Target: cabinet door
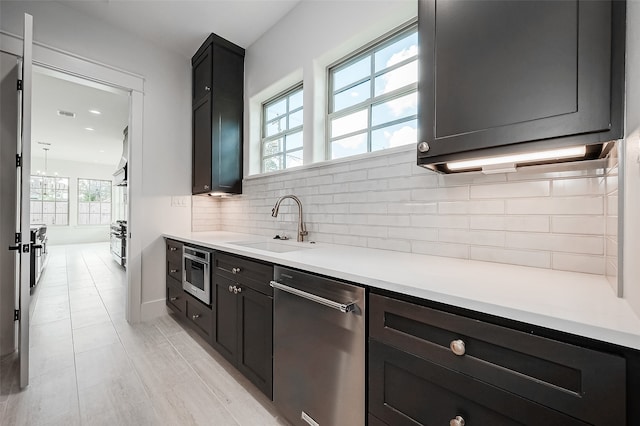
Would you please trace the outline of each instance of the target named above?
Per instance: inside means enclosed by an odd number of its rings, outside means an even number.
[[[192,121],[192,193],[195,194],[211,192],[212,188],[212,177],[211,173],[212,159],[211,108],[211,102],[209,97],[205,97],[202,101],[195,106],[193,110]]]
[[[193,81],[192,94],[192,104],[194,105],[199,102],[203,97],[211,95],[212,81],[212,48],[210,45],[204,52],[193,61],[192,76]]]
[[[586,424],[564,414],[498,389],[464,374],[458,373],[410,354],[371,340],[370,345],[369,382],[369,411],[387,424],[397,426],[408,425],[447,425],[459,415],[469,425],[496,425],[505,426],[528,425],[535,426],[542,425],[575,426]]]
[[[240,346],[238,350],[238,363],[237,368],[271,399],[272,397],[272,372],[273,368],[272,357],[273,349],[272,326],[273,302],[272,297],[266,296],[247,287],[241,287],[242,291],[238,295],[238,341]]]
[[[237,353],[237,329],[238,325],[237,302],[237,295],[229,288],[234,286],[233,282],[216,275],[212,287],[213,292],[214,320],[213,324],[214,328],[212,341],[213,347],[235,366]]]
[[[211,132],[213,144],[213,162],[211,170],[213,182],[212,190],[230,193],[242,193],[242,135],[243,111],[242,98],[233,98],[214,94],[213,101],[211,123]]]
[[[419,16],[421,43],[421,126],[421,140],[429,142],[430,150],[419,157],[438,157],[468,151],[580,134],[601,135],[590,143],[619,138],[621,127],[612,130],[612,61],[612,7],[610,1],[501,1],[497,0],[453,1],[421,0]],[[579,145],[581,140],[572,139],[542,143],[547,144]]]

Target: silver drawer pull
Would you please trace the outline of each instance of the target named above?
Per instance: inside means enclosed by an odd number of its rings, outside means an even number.
[[[228,291],[231,292],[233,292],[234,286],[230,285],[228,287]]]
[[[170,297],[170,301],[175,301],[179,299],[179,297]]]
[[[465,425],[465,421],[463,417],[459,416],[456,416],[454,419],[450,420],[449,426],[463,426]]]
[[[170,247],[169,250],[172,251],[177,251],[177,248],[175,247]]]
[[[208,92],[209,91],[211,91],[211,88],[209,86],[205,85],[204,88],[204,90]]]
[[[199,314],[194,314],[196,315],[192,315],[192,319],[195,320],[201,317],[201,315]]]
[[[233,286],[233,290],[234,294],[237,294],[242,292],[242,288],[240,287]]]
[[[170,269],[170,273],[176,273],[179,271],[176,269]]]
[[[271,287],[290,293],[303,298],[323,305],[340,311],[344,313],[352,312],[356,310],[356,306],[354,302],[344,303],[337,302],[323,297],[281,284],[276,281],[271,281],[270,284]]]
[[[453,353],[458,356],[461,356],[465,354],[465,350],[466,350],[464,341],[459,339],[457,340],[452,340],[450,344],[450,348]],[[461,424],[464,424],[464,420],[463,423]]]
[[[239,273],[241,272],[241,268],[237,267],[239,268],[234,268],[236,267],[232,268],[232,273],[235,274]]]

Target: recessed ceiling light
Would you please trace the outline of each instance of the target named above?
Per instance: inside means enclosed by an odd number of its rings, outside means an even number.
[[[93,109],[91,110],[89,110],[89,112],[96,115],[100,115],[101,113],[100,111]]]
[[[89,127],[85,127],[85,130],[89,131],[93,131],[96,129]]]

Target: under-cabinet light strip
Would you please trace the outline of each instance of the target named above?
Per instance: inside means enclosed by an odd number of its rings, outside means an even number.
[[[454,171],[479,168],[486,166],[501,164],[514,164],[534,162],[539,161],[554,160],[583,157],[586,153],[586,146],[580,146],[553,150],[511,155],[483,158],[447,163],[448,169]]]

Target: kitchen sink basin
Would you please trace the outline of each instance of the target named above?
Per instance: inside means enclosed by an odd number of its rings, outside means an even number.
[[[312,248],[311,246],[305,245],[303,247],[303,243],[286,243],[271,241],[248,241],[246,242],[233,242],[229,244],[231,244],[254,249],[278,253],[282,253],[301,250]]]

